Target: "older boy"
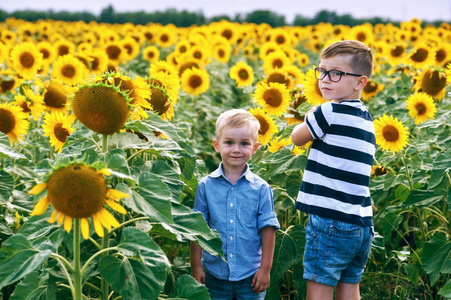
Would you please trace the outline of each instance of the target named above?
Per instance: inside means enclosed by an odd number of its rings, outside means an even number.
[[[216,123],[216,131],[213,143],[216,152],[220,153],[222,161],[218,169],[202,179],[197,187],[194,210],[201,212],[210,227],[219,231],[223,244],[222,249],[227,262],[204,251],[195,243],[191,242],[191,275],[200,283],[205,283],[212,299],[265,299],[265,290],[270,286],[270,272],[273,258],[275,238],[275,230],[280,227],[274,211],[271,187],[262,179],[251,172],[247,163],[253,154],[257,151],[259,144],[257,140],[260,123],[253,115],[243,109],[233,109],[220,115]]]
[[[360,299],[359,283],[365,267],[371,246],[373,233],[372,208],[369,187],[370,176],[375,150],[375,137],[372,117],[360,99],[361,92],[367,83],[373,69],[373,56],[370,48],[358,41],[345,40],[334,43],[326,48],[321,55],[320,67],[316,68],[315,72],[319,87],[324,98],[330,101],[312,109],[306,114],[305,122],[295,127],[292,133],[292,140],[295,145],[303,145],[310,140],[314,140],[312,145],[295,207],[300,210],[309,214],[309,219],[306,231],[306,245],[304,255],[304,277],[307,281],[307,299],[333,299],[334,289],[337,299]]]

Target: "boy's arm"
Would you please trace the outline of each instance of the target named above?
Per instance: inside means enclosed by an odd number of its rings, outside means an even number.
[[[307,126],[306,122],[303,122],[295,127],[292,132],[292,143],[298,146],[302,146],[306,144],[308,142],[313,139],[313,137],[310,131]],[[316,110],[317,106],[313,106],[307,113],[306,112],[305,119],[307,119],[307,115]]]
[[[268,226],[261,229],[262,251],[262,258],[261,265],[259,269],[254,276],[252,282],[253,292],[262,292],[266,290],[270,285],[270,273],[272,265],[273,259],[274,250],[275,242],[275,230],[273,226]]]
[[[191,276],[196,279],[199,283],[204,284],[205,282],[205,274],[201,266],[201,255],[202,251],[201,247],[196,244],[195,242],[191,241],[190,244],[190,252]]]

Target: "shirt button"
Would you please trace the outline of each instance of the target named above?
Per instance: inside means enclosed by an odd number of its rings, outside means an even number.
[[[233,256],[233,254],[228,255],[232,258]]]
[[[233,203],[230,203],[230,207],[233,207]]]
[[[231,190],[234,190],[233,186],[232,188],[231,186]]]
[[[230,223],[233,223],[233,220],[231,218]]]
[[[230,240],[233,240],[233,237],[231,235]]]

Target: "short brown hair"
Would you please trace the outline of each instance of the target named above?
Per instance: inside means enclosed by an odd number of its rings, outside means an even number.
[[[256,117],[249,112],[243,109],[232,109],[222,113],[218,118],[216,122],[215,139],[219,140],[223,130],[226,128],[235,128],[240,127],[245,125],[249,125],[253,133],[254,141],[257,141],[258,137],[258,132],[260,128],[260,123]]]
[[[361,42],[353,40],[342,40],[331,44],[324,49],[320,57],[321,59],[325,58],[326,59],[338,55],[351,55],[353,56],[350,67],[352,68],[353,72],[367,76],[368,78],[371,76],[373,69],[373,57],[372,50],[368,46]]]

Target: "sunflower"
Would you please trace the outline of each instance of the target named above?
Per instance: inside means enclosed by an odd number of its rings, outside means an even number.
[[[104,207],[105,204],[114,210],[122,214],[127,214],[126,210],[117,202],[122,198],[126,198],[130,196],[115,189],[109,189],[104,175],[109,176],[112,172],[108,169],[97,170],[90,166],[79,163],[75,163],[55,169],[45,182],[37,185],[31,189],[28,193],[36,196],[46,189],[48,194],[41,198],[36,204],[30,216],[43,215],[51,203],[54,209],[48,222],[53,223],[58,219],[59,225],[64,225],[64,229],[69,233],[72,227],[72,219],[80,219],[82,236],[87,240],[89,237],[89,225],[88,218],[92,217],[94,227],[95,231],[99,237],[104,237],[104,232],[102,226],[108,230],[114,227],[120,227],[120,225],[113,215]]]
[[[184,91],[188,94],[195,95],[193,96],[199,95],[205,92],[209,89],[210,81],[210,75],[205,69],[191,68],[186,70],[185,70],[181,76],[181,82],[183,91]]]
[[[159,60],[160,61],[153,62],[150,64],[149,71],[150,76],[155,76],[153,75],[159,72],[164,72],[168,73],[172,75],[179,75],[178,69],[168,62],[167,61]]]
[[[0,94],[3,94],[8,92],[13,94],[17,91],[15,89],[22,83],[23,79],[21,79],[16,75],[18,74],[15,75],[13,71],[9,69],[5,70],[0,70]]]
[[[304,78],[303,84],[305,95],[306,98],[309,103],[315,106],[320,105],[326,102],[326,101],[323,97],[318,85],[318,80],[315,76],[315,66],[312,67],[312,68],[308,70]]]
[[[59,56],[53,65],[53,69],[51,75],[54,78],[70,86],[74,86],[83,82],[86,78],[88,74],[88,70],[86,66],[78,59],[74,56],[70,54],[67,55]]]
[[[44,88],[41,94],[42,95],[44,104],[50,112],[58,111],[65,112],[66,110],[67,100],[69,93],[68,88],[59,82],[59,81],[54,80],[50,81],[46,81],[44,84]]]
[[[407,145],[409,132],[408,132],[406,127],[396,118],[394,118],[391,114],[389,118],[385,113],[383,116],[379,118],[374,121],[375,130],[376,142],[382,149],[384,151],[388,150],[394,152],[396,152],[402,149]]]
[[[154,62],[159,60],[160,54],[158,47],[154,46],[150,45],[152,46],[148,46],[143,49],[142,54],[143,59],[149,62]]]
[[[431,96],[438,101],[440,101],[445,97],[446,93],[447,78],[446,73],[427,67],[417,76],[415,78],[416,81],[414,87],[415,91],[421,91]]]
[[[304,53],[300,53],[297,57],[297,60],[300,67],[307,67],[309,64],[309,59],[308,55]]]
[[[33,43],[29,42],[23,42],[18,44],[12,48],[10,57],[12,64],[13,69],[18,73],[25,79],[32,79],[37,74],[43,63],[42,55]]]
[[[289,92],[285,85],[280,83],[272,82],[268,84],[263,82],[258,84],[257,88],[254,93],[253,96],[257,103],[263,106],[263,109],[270,115],[280,116],[285,112],[290,101],[290,97]]]
[[[374,37],[372,29],[370,25],[357,25],[359,26],[354,26],[348,34],[348,39],[355,40],[359,41],[366,44],[370,44],[374,41]]]
[[[249,66],[246,62],[242,61],[241,61],[236,64],[230,68],[229,74],[230,78],[234,79],[235,80],[238,87],[247,86],[251,85],[253,83],[254,77],[254,73],[252,67]]]
[[[382,84],[375,82],[370,79],[369,79],[361,94],[363,102],[364,101],[368,101],[373,97],[383,90],[384,86]]]
[[[285,68],[281,69],[276,69],[267,74],[263,81],[268,84],[272,82],[276,82],[285,85],[285,86],[288,90],[292,89],[294,85],[294,81],[289,74],[285,71],[287,69]]]
[[[270,73],[276,69],[282,69],[287,66],[291,64],[290,60],[284,52],[279,50],[280,51],[276,51],[272,52],[266,56],[263,60],[263,69],[266,75]]]
[[[8,136],[11,146],[13,145],[13,142],[18,142],[19,139],[23,139],[22,135],[26,134],[29,127],[28,114],[23,112],[22,108],[13,104],[7,103],[0,103],[0,132],[1,132]]]
[[[413,67],[417,69],[421,69],[426,66],[429,65],[433,65],[435,62],[435,58],[436,54],[434,49],[432,49],[428,46],[425,44],[423,44],[419,46],[414,48],[408,56],[408,61]]]
[[[213,56],[216,60],[223,63],[227,63],[229,60],[231,55],[231,51],[232,49],[229,43],[219,43],[221,44],[214,45],[212,50]]]
[[[171,120],[174,115],[174,109],[173,104],[167,91],[159,81],[154,79],[149,79],[151,91],[151,96],[146,99],[151,105],[153,111],[163,119],[166,120]]]
[[[395,66],[403,62],[406,55],[407,44],[402,42],[398,42],[391,45],[389,45],[389,49],[385,52],[388,56],[388,61],[391,65]]]
[[[173,45],[177,42],[177,37],[176,30],[175,26],[168,25],[163,27],[156,34],[155,40],[157,44],[160,48],[165,48],[169,47]]]
[[[178,54],[182,54],[187,53],[187,52],[192,45],[191,44],[188,40],[184,39],[186,40],[180,40],[175,46],[174,52],[176,52]]]
[[[61,152],[67,138],[69,136],[76,130],[71,126],[75,119],[75,115],[71,114],[68,118],[65,113],[64,113],[57,111],[53,113],[47,113],[44,119],[44,123],[42,127],[44,131],[44,136],[50,136],[50,144],[55,147],[55,152]]]
[[[187,53],[177,57],[177,64],[178,72],[181,78],[182,76],[184,71],[188,69],[195,68],[200,69],[202,64],[202,63],[193,58],[189,53]]]
[[[199,64],[202,65],[203,65],[207,64],[207,60],[210,55],[209,50],[207,47],[198,45],[200,46],[194,45],[196,46],[193,46],[187,51],[185,55],[187,55]]]
[[[69,54],[73,54],[75,51],[75,46],[72,42],[65,39],[61,39],[57,41],[56,41],[53,47],[57,50],[56,51],[57,56],[63,56]]]
[[[15,101],[16,105],[20,106],[25,113],[31,113],[33,119],[37,120],[43,114],[44,108],[43,96],[39,94],[34,94],[30,87],[24,84],[21,88],[21,92],[24,94],[19,94],[15,96]]]
[[[260,128],[258,134],[258,139],[260,144],[263,145],[267,145],[270,140],[272,135],[276,134],[278,132],[278,128],[273,118],[267,115],[265,111],[261,108],[257,107],[249,110],[249,114],[250,113],[255,117],[256,117],[260,124]]]
[[[78,120],[88,128],[93,131],[105,135],[112,135],[124,126],[129,116],[131,109],[130,100],[126,92],[124,92],[117,87],[111,84],[106,84],[102,82],[97,82],[92,84],[87,84],[80,87],[73,97],[72,102],[73,112]]]
[[[446,67],[446,64],[450,61],[451,57],[451,45],[447,43],[441,43],[434,49],[436,53],[435,61],[435,65],[437,66],[441,66]]]
[[[43,62],[48,65],[52,64],[54,61],[56,57],[56,52],[54,47],[50,42],[46,41],[42,41],[38,43],[37,43],[36,47],[40,53],[42,53]]]
[[[115,64],[121,64],[127,54],[126,53],[125,48],[123,48],[121,43],[117,41],[111,41],[104,45],[104,51],[107,55],[110,63]]]
[[[266,56],[270,55],[269,54],[278,50],[280,50],[280,48],[276,43],[272,42],[265,42],[259,49],[259,58],[263,60],[264,60]]]
[[[139,53],[140,49],[140,46],[136,40],[131,37],[126,37],[121,41],[122,43],[121,45],[124,50],[125,55],[125,59],[129,61],[134,59]]]
[[[291,91],[290,90],[290,95],[293,100],[291,101],[287,112],[292,116],[287,116],[286,115],[285,120],[289,126],[290,125],[301,123],[304,122],[305,116],[300,114],[300,113],[297,109],[301,104],[307,101],[305,96],[303,92],[301,90],[295,89]]]
[[[433,119],[437,110],[435,105],[434,100],[431,96],[425,93],[421,92],[420,93],[412,94],[406,101],[409,114],[415,120],[415,124],[421,123],[429,119]]]
[[[89,68],[88,66],[89,71],[95,74],[99,75],[103,73],[107,70],[109,60],[107,54],[103,51],[99,49],[94,49],[91,51],[87,51],[83,53],[89,58]]]
[[[291,137],[290,137],[283,139],[279,138],[281,137],[276,137],[269,142],[268,151],[272,153],[274,153],[278,151],[284,147],[291,144],[292,142]]]
[[[375,177],[380,176],[389,173],[389,170],[384,167],[385,166],[377,165],[373,165],[372,168],[371,174],[372,178],[377,178]]]
[[[291,38],[290,34],[286,29],[282,28],[276,28],[270,31],[270,41],[275,43],[280,46],[291,46]]]
[[[174,74],[174,75],[170,74],[166,72],[157,72],[151,77],[149,79],[148,83],[152,86],[158,86],[164,88],[164,89],[175,106],[179,95],[180,85],[180,80],[178,76]]]

